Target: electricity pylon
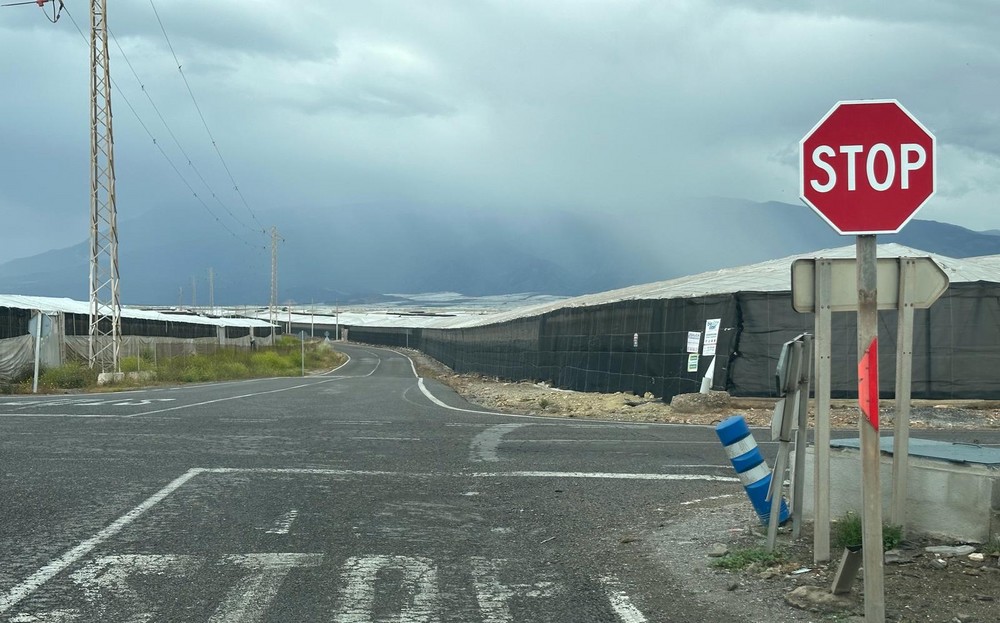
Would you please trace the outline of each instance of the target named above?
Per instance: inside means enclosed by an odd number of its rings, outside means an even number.
[[[277,283],[277,257],[278,243],[280,239],[277,228],[272,226],[271,233],[271,249],[272,253],[271,264],[271,288],[269,308],[269,322],[272,326],[272,344],[273,342],[273,333],[276,329],[277,323],[277,298],[278,294]]]
[[[118,238],[117,226],[110,76],[106,16],[106,0],[91,0],[91,199],[90,240],[91,255],[89,283],[90,287],[89,334],[89,363],[91,368],[99,368],[103,372],[120,372],[119,359],[121,344],[121,312],[119,287]]]

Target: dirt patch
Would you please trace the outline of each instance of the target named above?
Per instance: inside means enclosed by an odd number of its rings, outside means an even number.
[[[715,567],[709,553],[721,545],[731,552],[763,547],[767,534],[744,499],[708,499],[686,507],[673,518],[650,530],[646,541],[652,555],[679,577],[684,592],[733,614],[731,621],[767,621],[775,623],[810,621],[864,621],[863,576],[859,573],[850,593],[841,600],[827,600],[842,552],[834,552],[834,561],[815,565],[812,559],[812,534],[806,525],[799,540],[793,540],[788,528],[781,529],[777,542],[784,560],[773,565],[754,564],[734,572]],[[735,398],[723,392],[676,397],[670,405],[650,395],[584,393],[553,388],[542,383],[501,381],[476,375],[460,375],[420,353],[406,351],[417,363],[418,374],[444,382],[470,402],[493,410],[558,417],[638,422],[714,425],[732,415],[741,413],[751,426],[769,426],[776,400]],[[984,553],[981,561],[966,555],[942,558],[924,550],[927,546],[944,544],[939,541],[915,540],[901,542],[884,567],[887,622],[912,622],[971,623],[1000,622],[1000,559],[976,545],[973,553]],[[1000,403],[982,401],[912,401],[911,426],[916,429],[1000,429]],[[831,404],[832,427],[857,429],[858,411],[855,400],[838,400]],[[889,400],[879,406],[886,426],[890,426],[895,412]]]
[[[761,548],[766,542],[766,530],[752,515],[747,504],[735,504],[708,500],[702,507],[692,507],[653,533],[650,546],[654,556],[670,569],[680,571],[688,591],[710,595],[710,601],[733,613],[732,621],[768,621],[776,623],[807,621],[864,621],[863,575],[859,573],[850,592],[840,601],[827,599],[839,562],[839,553],[835,562],[817,564],[812,561],[812,532],[804,525],[800,540],[792,540],[788,528],[781,528],[776,549],[783,554],[783,562],[770,565],[752,564],[741,570],[730,571],[713,566],[720,558],[709,557],[714,545],[722,543],[734,557],[751,548]],[[938,542],[915,540],[902,542],[887,559],[884,569],[886,621],[899,622],[981,623],[1000,621],[1000,568],[996,555],[984,555],[982,561],[970,559],[968,555],[941,557],[924,550]],[[983,549],[977,546],[974,553],[982,553]]]
[[[707,395],[687,394],[677,396],[668,404],[648,393],[644,396],[622,393],[579,392],[554,388],[544,383],[526,382],[510,382],[472,374],[457,374],[442,364],[416,351],[405,351],[415,362],[420,376],[438,380],[449,386],[471,403],[490,409],[514,413],[573,418],[622,421],[714,425],[735,414],[743,415],[751,427],[766,427],[770,425],[776,399],[766,398],[745,398],[731,397],[725,392],[714,391]],[[1000,403],[993,401],[928,401],[914,400],[911,407],[911,427],[916,429],[927,428],[953,428],[1000,429]],[[831,404],[830,416],[832,428],[856,428],[858,423],[858,408],[855,400],[834,400]],[[879,408],[885,426],[891,425],[895,412],[893,401],[883,401]],[[810,419],[815,414],[810,404]]]

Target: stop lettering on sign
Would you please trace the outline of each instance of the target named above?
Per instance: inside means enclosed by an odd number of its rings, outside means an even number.
[[[819,145],[812,151],[812,163],[826,175],[826,182],[821,182],[817,179],[808,180],[815,192],[824,193],[832,191],[838,185],[837,170],[846,168],[846,191],[857,191],[857,181],[858,155],[863,154],[865,175],[868,187],[877,192],[888,191],[897,181],[897,158],[890,146],[884,143],[877,143],[866,150],[865,145],[842,145],[835,151],[834,147],[829,145]],[[910,188],[911,173],[924,167],[927,162],[927,153],[922,145],[914,143],[905,143],[900,146],[898,176],[899,188],[905,190]],[[835,161],[840,155],[844,156],[843,162]]]

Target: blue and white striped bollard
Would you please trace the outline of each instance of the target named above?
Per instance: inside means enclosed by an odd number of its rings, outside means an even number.
[[[742,415],[735,415],[716,425],[716,432],[762,524],[767,525],[770,519],[771,505],[766,499],[772,476],[771,471],[761,453],[747,423]],[[778,523],[784,523],[788,518],[790,513],[785,501],[782,497]]]

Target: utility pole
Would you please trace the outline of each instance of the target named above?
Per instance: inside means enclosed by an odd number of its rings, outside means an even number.
[[[196,276],[192,276],[191,279],[191,306],[193,311],[197,306],[197,302],[196,298],[197,294],[197,280]]]
[[[209,303],[210,313],[214,313],[214,270],[210,267],[208,271]]]
[[[272,253],[271,264],[271,286],[269,310],[269,321],[272,326],[272,333],[277,323],[277,255],[278,243],[280,239],[277,228],[272,225],[271,232],[271,249]]]
[[[89,328],[88,359],[91,368],[99,368],[103,372],[118,372],[121,342],[121,311],[119,286],[118,239],[117,225],[110,76],[106,16],[106,0],[91,0],[91,191],[89,305]]]

